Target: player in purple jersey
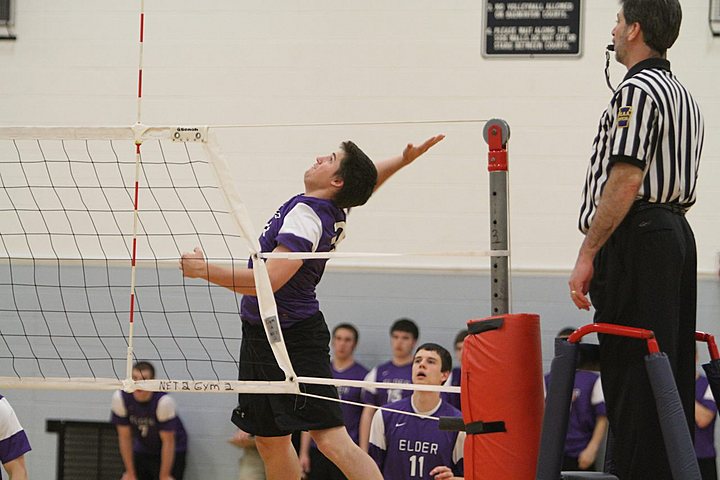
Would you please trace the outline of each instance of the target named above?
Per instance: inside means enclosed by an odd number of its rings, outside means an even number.
[[[578,362],[578,368],[575,375],[568,427],[565,443],[563,464],[562,469],[567,471],[588,470],[594,470],[598,452],[605,435],[608,423],[600,375],[594,371],[590,371],[591,361],[581,350]],[[566,327],[557,334],[557,338],[566,338],[576,330],[572,327]],[[551,379],[550,374],[546,374],[545,379],[546,392]]]
[[[24,454],[31,450],[27,435],[20,424],[14,411],[7,399],[0,395],[0,462],[12,480],[28,480],[28,474],[25,465]],[[0,479],[2,475],[0,472]]]
[[[462,352],[465,338],[467,337],[468,333],[467,329],[463,329],[456,335],[454,343],[455,357],[458,363],[458,366],[453,368],[449,377],[445,384],[447,386],[460,386],[462,370],[461,371]],[[461,398],[460,394],[443,392],[441,395],[444,400],[459,410],[461,410]]]
[[[384,480],[414,480],[420,478],[431,478],[435,480],[447,480],[463,476],[463,455],[465,432],[439,431],[437,420],[422,418],[393,411],[378,410],[373,417],[370,438],[370,453],[377,463],[383,474]],[[413,384],[442,385],[447,379],[451,370],[452,360],[449,352],[438,344],[426,343],[418,348],[413,361],[412,374]],[[442,400],[439,392],[414,391],[411,396],[385,406],[390,409],[436,417],[461,417],[460,411]]]
[[[696,373],[695,402],[695,421],[696,425],[695,434],[695,449],[703,480],[717,480],[716,453],[714,442],[715,421],[717,414],[717,406],[710,388],[708,382],[707,378]]]
[[[331,366],[333,378],[347,380],[363,380],[368,372],[364,366],[356,362],[354,358],[354,352],[357,346],[359,335],[356,327],[348,323],[341,323],[334,328],[332,334],[332,359]],[[300,453],[300,463],[307,480],[342,480],[346,478],[339,469],[320,452],[315,443],[311,442],[310,435],[304,431]],[[342,402],[341,406],[345,426],[352,440],[358,443],[360,417],[363,410],[362,406]],[[361,401],[361,387],[337,386],[340,399],[357,403]]]
[[[116,391],[113,397],[111,421],[117,428],[120,451],[125,470],[122,480],[182,480],[184,474],[187,445],[187,436],[183,425],[177,414],[174,400],[165,393],[137,390],[132,393]],[[134,365],[132,373],[133,380],[137,381],[156,378],[154,368],[149,362],[139,362]]]
[[[419,335],[419,330],[415,322],[406,318],[402,318],[395,321],[390,329],[391,346],[393,358],[389,361],[379,365],[371,370],[364,379],[368,382],[396,383],[407,384],[412,383],[412,368],[413,354]],[[371,387],[366,387],[363,391],[363,403],[370,405],[381,406],[411,395],[412,391],[399,389],[386,389]],[[363,450],[368,451],[369,443],[370,427],[375,410],[371,407],[365,407],[360,421],[360,445]]]
[[[304,175],[305,192],[287,201],[268,222],[260,238],[262,252],[326,252],[334,250],[345,234],[346,209],[364,204],[375,190],[400,169],[408,165],[442,139],[444,135],[436,135],[417,147],[409,143],[400,155],[375,164],[352,142],[343,142],[340,149],[328,155],[318,157]],[[381,479],[375,463],[353,442],[343,424],[342,411],[336,402],[304,396],[287,395],[239,394],[239,406],[233,411],[233,422],[244,431],[256,435],[256,444],[265,464],[268,479],[300,479],[301,471],[297,455],[291,445],[290,435],[293,431],[308,430],[321,451],[351,479]],[[286,259],[274,258],[265,262],[275,296],[286,347],[297,375],[332,378],[329,356],[330,335],[316,299],[315,291],[324,271],[326,259]],[[186,277],[203,279],[242,294],[242,336],[239,378],[243,380],[284,380],[284,375],[278,366],[267,339],[258,311],[254,277],[250,268],[235,268],[211,264],[205,261],[202,251],[196,247],[194,252],[181,255],[180,267]],[[337,390],[331,386],[302,384],[301,388],[308,394],[337,398]]]

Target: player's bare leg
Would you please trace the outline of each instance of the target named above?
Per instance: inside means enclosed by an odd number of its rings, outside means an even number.
[[[344,426],[327,429],[311,431],[310,433],[318,446],[319,450],[341,470],[349,480],[382,480],[382,476],[376,464],[367,453],[354,443],[348,434]]]
[[[301,477],[301,472],[300,465],[297,454],[292,445],[291,440],[291,435],[280,437],[256,437],[256,447],[264,462],[266,476],[268,480],[299,480]]]

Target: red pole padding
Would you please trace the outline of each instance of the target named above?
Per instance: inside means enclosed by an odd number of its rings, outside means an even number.
[[[462,356],[461,400],[464,423],[468,432],[464,452],[465,478],[476,479],[509,480],[531,479],[535,477],[543,411],[542,363],[539,316],[534,314],[509,314],[483,319],[468,321],[469,336],[465,339]],[[490,433],[469,433],[473,431],[485,431]]]

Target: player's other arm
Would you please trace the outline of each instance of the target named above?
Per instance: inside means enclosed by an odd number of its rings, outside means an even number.
[[[123,475],[122,480],[136,480],[136,473],[133,459],[132,436],[131,427],[128,425],[116,425],[118,436],[119,449],[125,470],[125,474]]]
[[[207,262],[201,249],[195,248],[193,252],[184,253],[181,257],[179,267],[185,276],[191,278],[200,278],[212,283],[229,289],[244,295],[256,295],[254,275],[252,270],[244,266],[238,267],[219,265]],[[285,285],[300,268],[303,264],[303,259],[286,259],[274,258],[267,260],[266,265],[273,292],[277,291]],[[288,248],[279,244],[272,252],[285,253],[292,251]]]
[[[368,453],[369,446],[369,442],[371,426],[373,417],[375,413],[376,409],[369,407],[364,407],[361,416],[359,427],[359,445],[362,450]]]
[[[378,162],[376,165],[378,176],[375,188],[375,191],[388,179],[398,171],[411,163],[418,157],[424,153],[433,146],[445,138],[445,136],[441,134],[432,137],[428,139],[420,145],[416,146],[412,144],[408,144],[403,151],[402,155],[394,157]]]
[[[9,476],[10,480],[28,480],[28,476],[27,471],[25,465],[24,454],[12,460],[3,464],[4,467]]]
[[[170,430],[164,431],[161,430],[159,433],[162,445],[161,450],[161,460],[159,478],[161,480],[174,480],[171,475],[175,454],[175,431]]]

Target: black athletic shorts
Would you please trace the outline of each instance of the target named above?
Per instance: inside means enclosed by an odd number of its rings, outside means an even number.
[[[263,437],[275,437],[287,435],[299,430],[320,430],[344,425],[342,413],[338,402],[290,394],[239,394],[239,405],[233,412],[232,422],[245,432]],[[319,312],[311,317],[283,330],[284,339],[295,373],[300,376],[332,378],[329,354],[330,335],[322,313]],[[242,329],[243,333],[239,365],[239,380],[284,380],[284,374],[278,366],[262,325],[253,325],[243,322]],[[335,386],[300,384],[301,391],[331,398],[339,398]]]

